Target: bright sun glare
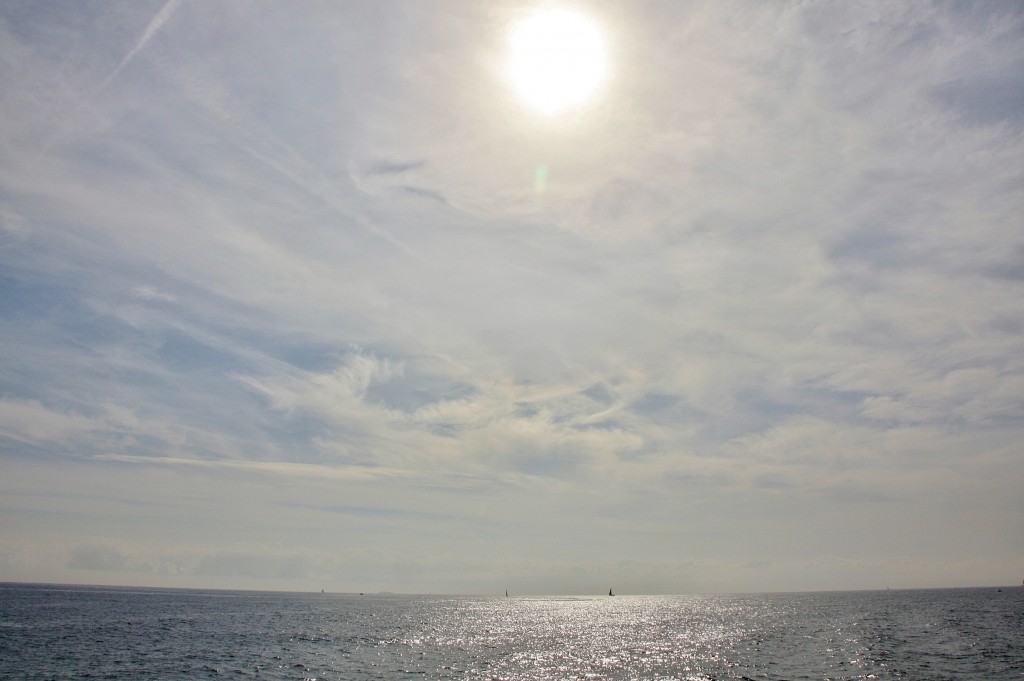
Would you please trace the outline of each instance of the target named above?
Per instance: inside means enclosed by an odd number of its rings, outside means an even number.
[[[513,26],[510,38],[511,44],[509,72],[513,85],[522,98],[531,106],[547,116],[560,113],[582,103],[593,94],[607,74],[606,49],[604,39],[596,23],[584,14],[563,7],[540,10],[528,16]]]

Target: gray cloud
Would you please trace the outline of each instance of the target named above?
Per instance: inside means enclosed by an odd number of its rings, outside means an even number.
[[[125,570],[129,565],[129,559],[118,547],[110,544],[87,544],[74,547],[67,562],[67,568],[82,570],[119,571]]]
[[[1021,74],[1024,70],[1024,61],[1008,65],[1006,73],[992,74],[982,74],[969,78],[963,78],[943,84],[935,88],[933,95],[940,103],[956,111],[971,125],[990,125],[1004,121],[1019,126],[1024,122],[1024,78]]]

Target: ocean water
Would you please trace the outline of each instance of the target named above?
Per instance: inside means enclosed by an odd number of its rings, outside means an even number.
[[[705,596],[498,597],[372,596],[48,586],[0,584],[0,679],[268,679],[272,680],[449,679],[716,679],[1024,679],[1024,587],[1005,588]]]

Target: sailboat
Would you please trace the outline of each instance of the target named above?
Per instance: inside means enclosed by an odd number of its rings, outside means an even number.
[[[504,596],[509,597],[509,594],[507,589]]]
[[[614,594],[611,588],[610,587],[608,596],[614,596]]]

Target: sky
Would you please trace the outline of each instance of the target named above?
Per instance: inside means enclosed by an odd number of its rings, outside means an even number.
[[[680,593],[1009,585],[1024,577],[1024,5],[1010,2],[575,1],[603,35],[607,71],[587,98],[555,113],[532,106],[513,87],[508,70],[510,30],[539,3],[523,2],[4,0],[0,16],[0,581],[364,592],[501,594]]]

